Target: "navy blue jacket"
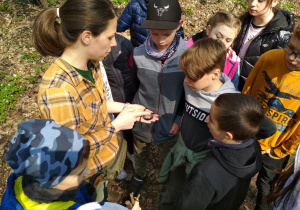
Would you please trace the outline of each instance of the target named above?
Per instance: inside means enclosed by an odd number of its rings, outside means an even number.
[[[13,210],[22,210],[24,209],[18,201],[15,196],[14,186],[15,180],[19,177],[17,174],[13,173],[9,176],[7,183],[7,187],[2,199],[1,205],[0,206],[0,210],[8,210],[6,209]],[[68,210],[74,210],[78,208],[82,205],[86,203],[92,202],[92,200],[90,197],[90,196],[84,186],[82,185],[79,190],[76,196],[77,202],[73,205],[68,208]]]
[[[147,14],[147,4],[148,0],[133,0],[129,2],[118,21],[117,28],[117,32],[123,32],[130,28],[130,33],[132,45],[135,47],[137,47],[142,44],[143,44],[145,40],[149,34],[149,30],[141,28],[142,23],[143,23],[146,18]],[[182,26],[178,31],[177,33],[183,38],[184,38],[184,32]]]

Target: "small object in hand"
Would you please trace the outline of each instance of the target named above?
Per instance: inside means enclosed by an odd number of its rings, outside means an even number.
[[[134,197],[134,200],[139,202],[140,195],[139,193],[137,197]]]
[[[133,208],[133,204],[128,200],[124,202],[126,203],[125,204],[128,209],[132,209]]]
[[[149,115],[145,115],[142,117],[146,120],[151,120],[153,118],[153,114],[152,113]]]

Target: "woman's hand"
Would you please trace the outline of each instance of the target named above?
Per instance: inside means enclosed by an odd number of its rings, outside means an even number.
[[[143,111],[147,109],[143,106],[138,104],[131,104],[127,107],[129,108],[133,108],[139,111]]]
[[[138,121],[149,124],[149,123],[154,122],[158,120],[158,116],[157,114],[153,114],[153,112],[151,110],[147,109],[143,106],[138,104],[131,104],[127,107],[130,108],[134,108],[138,111],[146,111],[149,113],[146,115],[151,115],[151,114],[153,115],[152,119],[148,120],[144,119],[143,116],[143,115],[138,119],[136,120]]]
[[[152,114],[152,111],[146,109],[145,111],[141,111],[140,108],[136,109],[137,108],[128,107],[120,113],[117,117],[112,123],[116,130],[116,132],[123,130],[131,129],[136,121],[140,121],[145,123],[149,123],[154,122],[157,120],[158,120],[158,114],[152,116],[154,117],[150,120],[147,120],[143,119],[143,116]]]

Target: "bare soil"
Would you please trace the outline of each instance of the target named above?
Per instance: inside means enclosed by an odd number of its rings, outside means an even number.
[[[25,0],[16,0],[10,1],[4,0],[0,0],[0,72],[8,72],[9,75],[18,74],[22,76],[21,82],[27,86],[26,91],[20,95],[19,99],[16,103],[16,108],[8,112],[7,119],[5,123],[0,124],[0,169],[1,173],[0,182],[0,198],[1,200],[6,187],[7,178],[12,171],[5,162],[4,158],[7,151],[9,141],[11,140],[16,131],[18,123],[31,118],[41,118],[37,103],[38,83],[34,84],[30,84],[25,78],[26,75],[31,75],[40,80],[44,72],[48,67],[44,64],[49,64],[55,59],[51,57],[38,57],[31,60],[21,57],[25,53],[29,55],[36,50],[31,46],[31,39],[32,27],[34,19],[41,10],[42,12],[42,7],[32,4],[24,4]],[[184,22],[183,25],[186,39],[205,28],[206,22],[211,15],[220,9],[224,9],[230,11],[239,17],[245,10],[240,4],[234,3],[236,0],[222,0],[219,2],[216,0],[207,0],[205,4],[198,0],[179,0],[183,11],[182,18]],[[147,180],[141,191],[141,203],[142,209],[157,209],[157,203],[161,186],[157,181],[157,177],[161,166],[161,162],[158,156],[157,148],[153,145],[147,170],[148,176]],[[122,203],[125,197],[127,187],[133,173],[132,163],[126,159],[125,168],[129,175],[126,181],[113,181],[109,183],[109,200],[115,202]],[[241,209],[253,209],[255,200],[256,189],[254,179],[251,185],[245,202]],[[295,3],[297,7],[289,10],[296,16],[296,23],[299,23],[299,0],[284,0],[283,2],[290,2]],[[53,4],[44,6],[59,7],[65,0],[56,0]],[[115,5],[117,11],[121,14],[126,5]],[[1,9],[7,4],[10,6],[5,10]],[[35,0],[27,0],[31,3]]]

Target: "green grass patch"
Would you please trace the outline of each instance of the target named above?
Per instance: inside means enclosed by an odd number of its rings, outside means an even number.
[[[35,84],[39,81],[38,80],[37,77],[31,75],[27,75],[26,77],[25,75],[25,79],[26,79],[30,82],[28,83]]]
[[[297,7],[297,5],[295,3],[291,2],[287,2],[285,3],[281,3],[280,6],[281,8],[289,10]]]
[[[191,8],[185,8],[187,9],[183,9],[182,12],[184,14],[189,15],[193,15],[194,13],[193,9]]]
[[[18,99],[18,95],[22,93],[26,89],[26,85],[19,84],[21,77],[19,74],[15,74],[12,76],[10,76],[6,78],[6,82],[0,82],[0,123],[4,123],[6,121],[7,115],[7,111],[15,109],[15,103]]]
[[[248,2],[245,0],[236,0],[236,3],[235,4],[242,7],[246,10],[248,9]]]
[[[10,7],[9,2],[10,1],[6,0],[2,2],[0,7],[0,11],[3,12],[5,11]]]
[[[37,57],[38,59],[40,55],[38,54],[40,53],[33,51],[35,52],[29,53],[24,52],[21,57],[21,59],[27,60],[27,61],[31,62],[35,60]]]
[[[127,5],[130,1],[131,0],[113,0],[113,3],[123,4]]]

